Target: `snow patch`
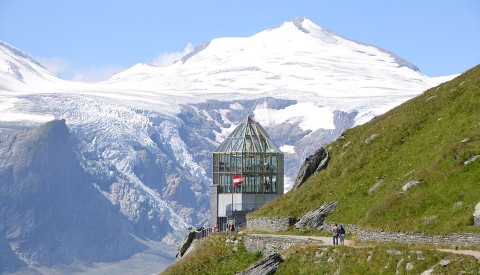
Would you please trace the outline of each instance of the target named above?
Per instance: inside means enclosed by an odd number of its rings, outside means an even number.
[[[43,115],[33,114],[21,113],[3,112],[0,117],[0,121],[11,122],[19,121],[38,122],[46,122],[51,121],[55,119],[55,116],[51,115]]]
[[[242,110],[244,109],[243,106],[238,103],[233,103],[229,105],[230,109],[235,110]]]
[[[330,107],[321,107],[309,102],[295,104],[279,110],[268,108],[268,104],[265,102],[264,104],[258,105],[254,112],[255,119],[261,124],[271,127],[284,123],[295,123],[300,122],[299,126],[302,130],[307,131],[309,130],[314,131],[320,129],[335,129],[334,120],[334,114],[330,109]]]
[[[289,145],[284,145],[279,148],[282,152],[289,154],[294,154],[295,152],[294,147],[295,149],[295,146]]]

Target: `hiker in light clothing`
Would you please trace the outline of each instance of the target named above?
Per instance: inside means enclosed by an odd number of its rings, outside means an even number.
[[[338,245],[338,241],[339,229],[337,226],[337,224],[336,222],[333,228],[332,227],[333,241],[333,245]]]

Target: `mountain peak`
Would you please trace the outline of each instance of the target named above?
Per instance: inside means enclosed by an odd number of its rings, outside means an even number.
[[[26,83],[30,83],[38,81],[38,80],[43,81],[46,79],[50,80],[58,78],[51,73],[42,65],[31,56],[28,54],[5,42],[0,40],[0,73],[15,81],[18,81]]]
[[[290,37],[292,32],[297,34],[299,30],[304,35],[309,36],[315,40],[320,41],[327,44],[339,44],[341,39],[348,40],[318,25],[309,19],[305,17],[296,17],[291,20],[285,22],[280,26],[267,31],[275,31],[286,32],[286,34],[281,34],[282,37]]]
[[[15,55],[28,60],[38,66],[39,66],[44,69],[47,70],[45,67],[28,54],[9,44],[1,40],[0,41],[0,50],[4,52],[5,52],[9,51],[11,55]]]
[[[287,21],[293,23],[294,26],[301,31],[307,33],[311,33],[310,29],[318,29],[322,30],[322,28],[313,22],[309,19],[305,17],[296,17],[290,21]]]

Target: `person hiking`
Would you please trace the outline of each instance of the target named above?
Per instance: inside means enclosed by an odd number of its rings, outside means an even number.
[[[333,239],[333,245],[338,245],[338,241],[339,229],[337,226],[337,224],[336,222],[332,229]]]
[[[340,224],[340,228],[338,229],[339,233],[340,245],[344,245],[345,233],[345,229],[342,224],[341,226]]]

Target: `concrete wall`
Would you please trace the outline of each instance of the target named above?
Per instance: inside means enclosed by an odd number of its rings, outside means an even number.
[[[211,185],[210,192],[211,216],[211,226],[215,226],[217,222],[217,220],[218,214],[217,216],[218,202],[217,198],[218,190],[218,185]]]
[[[218,217],[226,217],[229,212],[233,201],[233,209],[236,211],[251,211],[253,207],[256,210],[262,206],[266,203],[278,197],[278,194],[257,194],[237,193],[231,194],[223,193],[218,194]]]
[[[226,217],[228,212],[230,213],[232,203],[232,201],[234,206],[233,209],[239,211],[237,210],[241,210],[242,198],[241,193],[231,193],[227,194],[221,193],[222,194],[218,194],[218,216],[221,217]]]

